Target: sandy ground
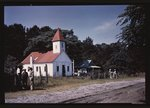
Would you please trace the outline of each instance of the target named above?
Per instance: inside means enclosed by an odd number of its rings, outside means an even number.
[[[7,98],[5,99],[5,103],[126,103],[139,104],[143,104],[145,99],[145,79],[143,78],[139,79],[138,79],[130,81],[123,81],[111,82],[100,84],[92,84],[75,88],[71,88],[68,90],[66,90],[58,92],[43,92],[42,96],[38,94],[36,95],[19,96],[16,98]]]

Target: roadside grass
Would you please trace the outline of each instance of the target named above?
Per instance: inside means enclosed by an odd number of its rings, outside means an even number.
[[[56,92],[72,89],[70,88],[75,88],[73,89],[80,87],[80,86],[84,86],[92,84],[99,84],[118,81],[126,81],[138,79],[143,78],[145,78],[144,75],[141,75],[137,77],[120,76],[120,78],[116,79],[108,79],[110,78],[104,79],[96,79],[92,80],[89,78],[85,78],[69,77],[53,78],[49,78],[48,81],[48,83],[44,83],[46,82],[44,81],[40,84],[35,87],[35,90],[31,91],[32,90],[24,90],[13,92],[9,92],[5,93],[5,98],[17,98],[19,96],[24,96],[39,95],[44,94],[49,92],[53,93],[51,92],[55,92],[58,91]]]
[[[141,78],[142,78],[146,77],[142,74],[141,75],[137,77],[138,76],[130,76],[130,77],[126,75],[122,75],[117,79],[108,79],[110,78],[102,79],[93,79],[93,80],[89,78],[83,78],[79,77],[81,78],[75,77],[68,77],[54,78],[49,78],[49,81],[47,85],[45,86],[48,88],[59,86],[72,85],[86,85],[96,83],[101,83],[99,84],[109,82],[119,81],[132,80],[133,80]]]

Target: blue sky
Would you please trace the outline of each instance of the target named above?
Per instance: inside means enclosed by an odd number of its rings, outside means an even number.
[[[32,27],[33,25],[37,25],[38,27],[49,26],[54,29],[57,28],[66,29],[70,30],[73,29],[75,35],[77,35],[80,40],[84,40],[88,36],[92,38],[94,43],[95,44],[108,43],[117,42],[116,35],[121,32],[119,26],[115,26],[118,20],[117,18],[119,14],[121,14],[124,10],[126,6],[126,5],[93,5],[88,6],[5,6],[4,9],[4,22],[7,26],[8,25],[16,23],[22,24],[24,26],[28,27]]]

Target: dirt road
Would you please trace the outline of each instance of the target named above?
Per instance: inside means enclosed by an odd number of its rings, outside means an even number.
[[[144,83],[138,83],[134,85],[128,85],[130,86],[123,87],[119,89],[115,89],[110,91],[102,92],[98,92],[93,95],[90,95],[79,98],[67,100],[68,101],[64,101],[61,103],[142,103],[142,102],[144,99],[143,95],[144,93]]]
[[[100,84],[93,84],[76,88],[72,88],[72,89],[59,92],[48,93],[50,92],[43,93],[43,95],[39,95],[29,96],[18,97],[14,99],[5,99],[5,102],[8,103],[128,103],[139,104],[143,104],[143,102],[145,99],[145,81],[142,77],[141,79],[138,79],[130,81],[123,81],[111,82]]]

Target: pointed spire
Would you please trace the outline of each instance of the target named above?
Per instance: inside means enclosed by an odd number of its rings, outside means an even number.
[[[60,28],[58,28],[52,40],[52,42],[56,41],[60,41],[64,40],[64,38],[61,33]]]

